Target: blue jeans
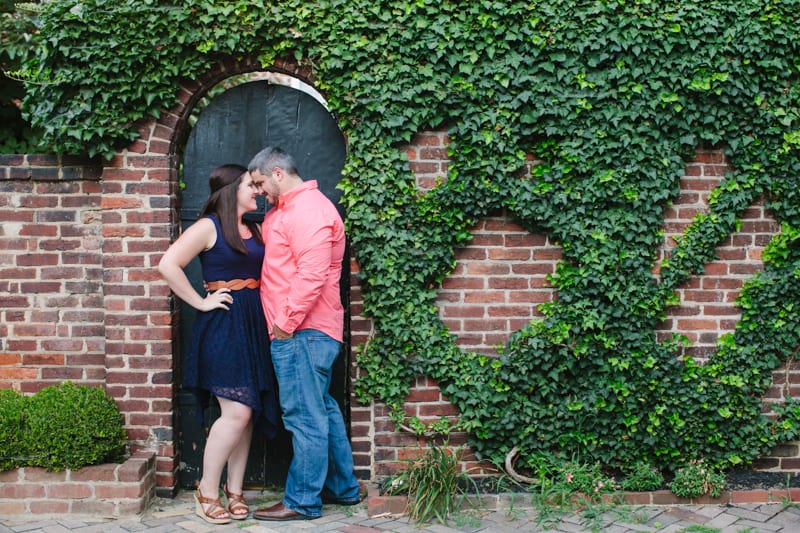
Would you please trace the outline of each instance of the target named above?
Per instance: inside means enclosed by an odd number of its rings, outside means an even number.
[[[339,406],[329,391],[333,367],[342,344],[318,330],[297,330],[290,339],[271,341],[271,354],[279,389],[279,395],[284,425],[292,434],[293,456],[288,472],[283,503],[289,509],[311,517],[322,516],[321,495],[324,489],[326,495],[341,501],[359,501],[359,483],[355,477],[352,452]]]

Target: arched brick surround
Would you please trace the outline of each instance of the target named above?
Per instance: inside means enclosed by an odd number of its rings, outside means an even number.
[[[187,122],[194,106],[213,86],[230,77],[255,71],[270,70],[285,73],[311,84],[313,80],[309,71],[289,62],[279,62],[265,70],[255,59],[221,62],[200,79],[183,83],[178,91],[179,104],[156,119],[137,125],[141,136],[104,166],[102,177],[102,213],[104,305],[106,311],[105,330],[106,389],[117,401],[124,414],[132,451],[144,448],[157,451],[156,469],[157,491],[159,495],[171,495],[176,488],[179,461],[174,402],[177,386],[173,377],[174,361],[172,339],[176,336],[178,320],[177,312],[171,308],[170,291],[156,271],[158,260],[177,234],[179,221],[177,210],[180,154],[189,132]]]

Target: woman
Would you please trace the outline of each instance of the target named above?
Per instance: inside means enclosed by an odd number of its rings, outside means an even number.
[[[183,386],[198,393],[201,405],[207,405],[211,394],[218,400],[221,415],[210,428],[203,456],[203,471],[195,495],[197,515],[210,523],[222,524],[247,518],[250,510],[243,497],[243,484],[254,422],[271,439],[280,425],[276,385],[269,353],[269,339],[259,294],[259,283],[264,247],[258,224],[243,219],[244,214],[257,208],[256,200],[261,188],[255,183],[245,167],[229,164],[213,170],[209,180],[211,192],[196,221],[171,245],[159,263],[158,269],[176,296],[199,311],[183,366]],[[201,296],[191,285],[183,269],[198,255],[203,275],[208,292]],[[227,463],[227,475],[223,489],[229,506],[225,509],[219,499],[219,482]]]

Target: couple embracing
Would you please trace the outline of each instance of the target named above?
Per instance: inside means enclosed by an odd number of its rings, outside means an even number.
[[[343,312],[339,285],[345,248],[344,225],[334,205],[321,193],[315,180],[303,180],[291,155],[277,147],[267,147],[254,156],[247,167],[227,164],[213,170],[209,179],[211,192],[196,221],[169,248],[157,267],[175,295],[199,311],[184,364],[183,387],[194,390],[205,403],[213,395],[219,402],[221,414],[210,428],[203,457],[203,471],[195,495],[197,515],[211,523],[220,524],[249,517],[250,510],[243,496],[243,483],[252,434],[255,427],[271,439],[282,424],[292,435],[293,455],[282,500],[273,506],[252,512],[254,518],[264,520],[314,519],[321,516],[323,502],[350,505],[360,503],[360,486],[354,474],[352,453],[340,408],[329,392],[332,370],[343,340]],[[199,255],[207,292],[202,296],[191,285],[183,269]],[[260,226],[243,215],[256,209],[256,197],[263,194],[272,206]],[[227,507],[219,499],[219,484],[226,464],[226,480],[223,486]]]

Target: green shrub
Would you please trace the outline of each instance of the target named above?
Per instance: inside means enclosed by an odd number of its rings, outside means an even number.
[[[725,475],[710,466],[702,460],[693,460],[688,465],[677,470],[674,478],[669,487],[672,492],[680,497],[691,498],[707,494],[713,497],[718,497],[721,493],[725,485]]]
[[[0,471],[15,468],[22,461],[23,432],[25,397],[16,390],[4,389],[0,391]]]
[[[76,385],[69,381],[59,385],[44,388],[28,399],[25,432],[30,465],[44,467],[51,470],[73,469],[88,465],[119,460],[123,455],[127,437],[122,425],[121,415],[113,399],[101,388]]]

